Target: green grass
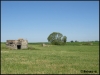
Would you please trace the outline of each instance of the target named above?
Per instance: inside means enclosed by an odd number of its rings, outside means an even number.
[[[84,70],[93,71],[97,71],[96,75],[97,74],[99,74],[99,46],[97,44],[93,46],[78,46],[68,45],[68,44],[64,46],[57,46],[43,47],[39,44],[29,44],[30,50],[13,50],[7,49],[4,43],[2,43],[1,46],[1,74],[83,74],[79,71]],[[91,74],[95,74],[94,72],[92,73],[88,73]]]

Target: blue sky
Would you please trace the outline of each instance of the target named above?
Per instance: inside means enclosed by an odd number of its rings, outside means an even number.
[[[1,1],[1,42],[5,42],[7,40],[12,40],[10,39],[16,40],[19,38],[23,38],[28,40],[30,42],[47,42],[47,37],[48,37],[50,33],[55,32],[59,32],[66,36],[67,36],[67,41],[72,41],[70,40],[76,41],[74,40],[81,41],[92,41],[99,40],[99,2],[97,1]]]

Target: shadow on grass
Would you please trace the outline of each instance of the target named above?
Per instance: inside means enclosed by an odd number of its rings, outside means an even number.
[[[21,50],[41,50],[36,48],[30,47],[26,48],[28,49],[18,49]]]
[[[20,50],[41,50],[39,49],[17,49]]]
[[[31,47],[26,48],[28,49],[15,49],[7,47],[2,48],[0,49],[7,50],[42,50],[37,48]]]

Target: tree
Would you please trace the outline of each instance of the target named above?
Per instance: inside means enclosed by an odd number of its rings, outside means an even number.
[[[70,42],[74,42],[72,39]]]
[[[75,42],[78,42],[76,39]]]
[[[63,40],[62,38],[64,44],[66,44],[67,38],[66,36],[63,36]]]
[[[54,32],[50,34],[47,39],[48,39],[48,41],[55,45],[60,45],[64,43],[65,41],[66,43],[66,36],[64,36],[60,33],[58,32]]]

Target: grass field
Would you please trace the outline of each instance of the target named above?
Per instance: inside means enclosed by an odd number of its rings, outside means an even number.
[[[76,44],[76,45],[72,43],[72,44],[70,43],[64,46],[57,46],[43,47],[39,44],[29,44],[28,46],[33,48],[29,50],[13,50],[7,49],[5,44],[3,42],[1,45],[1,74],[87,74],[86,72],[82,72],[81,70],[90,71],[92,71],[87,73],[92,74],[99,74],[99,47],[98,43],[94,43],[94,45],[92,46],[82,45]]]

